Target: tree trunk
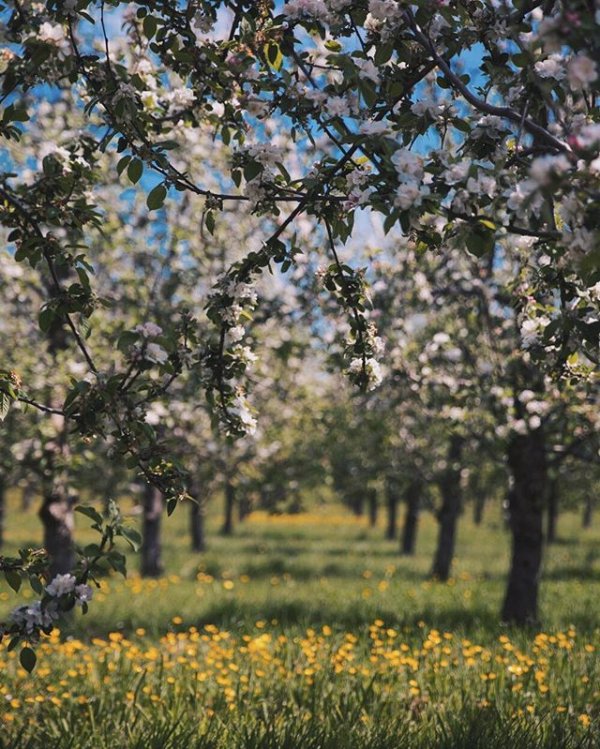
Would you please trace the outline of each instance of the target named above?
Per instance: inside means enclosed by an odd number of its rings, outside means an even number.
[[[35,493],[35,489],[34,484],[28,483],[22,488],[21,503],[21,509],[24,511],[29,511],[31,507]]]
[[[242,496],[238,498],[238,518],[240,523],[243,522],[250,513],[251,509],[250,502],[246,493],[244,492]]]
[[[409,556],[414,555],[416,546],[416,539],[418,526],[420,498],[422,485],[420,479],[414,479],[409,483],[404,496],[406,505],[401,543],[401,554]]]
[[[461,472],[460,461],[462,449],[462,438],[456,435],[451,438],[448,453],[447,466],[439,482],[442,499],[442,504],[437,517],[439,525],[437,547],[434,559],[431,575],[441,581],[448,580],[454,555],[457,522],[461,507],[461,500],[460,477]]]
[[[190,521],[191,543],[192,552],[203,552],[206,550],[205,529],[205,510],[204,503],[194,497],[195,501],[190,502]]]
[[[550,482],[548,494],[547,521],[546,542],[548,543],[555,543],[557,536],[558,506],[559,506],[558,495],[558,480],[556,478]]]
[[[163,500],[161,492],[154,486],[149,484],[144,487],[143,500],[141,563],[140,570],[142,577],[159,577],[163,572],[161,538],[161,526],[163,507]]]
[[[5,516],[6,512],[5,510],[6,496],[6,486],[4,478],[1,474],[0,477],[0,549],[2,548],[4,541]]]
[[[360,518],[364,516],[364,493],[361,491],[356,493],[352,496],[351,503],[351,507],[353,512],[355,516]]]
[[[481,526],[483,519],[483,515],[485,504],[485,492],[479,490],[474,500],[473,517],[473,521],[476,526]]]
[[[221,532],[224,535],[231,535],[233,532],[233,522],[235,502],[235,493],[236,495],[235,487],[231,481],[228,478],[225,483],[225,491],[224,495],[225,499],[224,516],[224,520]]]
[[[377,491],[374,489],[368,489],[367,492],[367,496],[369,512],[369,523],[370,527],[375,527],[377,524],[378,514]]]
[[[56,575],[70,573],[75,563],[73,542],[74,516],[73,508],[74,502],[68,495],[66,487],[55,486],[44,494],[41,507],[39,511],[39,516],[43,525],[43,544],[49,556],[49,579],[52,580]]]
[[[592,523],[593,506],[592,493],[586,494],[583,514],[582,519],[582,527],[585,529],[590,528]]]
[[[388,481],[386,485],[387,515],[387,522],[386,537],[389,541],[395,539],[397,535],[397,517],[398,497],[396,484],[392,481]]]
[[[511,565],[502,612],[503,621],[520,625],[536,624],[539,581],[543,541],[543,513],[547,490],[547,471],[543,430],[539,429],[524,435],[514,435],[508,444],[508,463],[514,483],[510,494],[510,525],[512,536],[512,546]]]

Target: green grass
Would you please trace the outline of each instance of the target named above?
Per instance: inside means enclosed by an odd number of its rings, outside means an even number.
[[[597,747],[600,743],[597,651],[600,646],[600,533],[594,528],[582,532],[578,516],[561,515],[559,543],[546,550],[541,601],[542,630],[521,632],[502,627],[497,620],[508,562],[509,540],[498,513],[489,512],[482,527],[475,528],[466,514],[461,522],[453,577],[447,585],[428,580],[437,526],[430,515],[423,515],[415,558],[399,557],[396,542],[384,541],[382,527],[371,529],[339,508],[323,508],[305,516],[275,519],[252,515],[229,539],[218,536],[218,514],[209,515],[209,551],[199,556],[188,551],[187,514],[182,506],[164,525],[165,579],[141,581],[135,574],[137,558],[129,556],[130,579],[105,579],[87,617],[77,617],[40,648],[38,667],[31,677],[17,667],[15,658],[0,649],[0,747],[48,748],[170,747],[336,749],[426,747]],[[20,545],[40,542],[36,514],[12,511],[9,515],[7,552]],[[0,614],[15,604],[16,596],[2,583],[0,589]],[[87,538],[86,521],[79,516],[78,538]]]

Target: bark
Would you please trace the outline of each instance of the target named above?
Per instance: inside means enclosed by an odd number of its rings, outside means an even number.
[[[190,521],[191,543],[192,552],[203,552],[206,550],[205,527],[205,510],[204,503],[197,500],[190,503]]]
[[[74,521],[74,501],[68,494],[66,487],[56,485],[44,493],[39,514],[43,527],[43,544],[49,556],[49,579],[53,579],[56,575],[70,573],[75,563],[73,539]]]
[[[592,523],[593,507],[592,493],[587,493],[585,500],[584,509],[582,519],[582,527],[585,529],[590,528]]]
[[[243,494],[238,500],[238,518],[240,523],[243,522],[250,513],[251,509],[251,505],[247,495]]]
[[[369,523],[370,527],[375,527],[377,523],[378,515],[377,490],[373,489],[369,489],[367,492],[367,496],[369,512]]]
[[[221,532],[224,535],[231,535],[233,532],[233,522],[235,502],[235,493],[236,495],[235,487],[231,481],[227,478],[225,485],[224,500],[225,498],[224,515],[224,520]]]
[[[558,492],[558,483],[555,478],[550,484],[548,494],[547,518],[546,543],[555,543],[557,536],[557,528],[559,501]]]
[[[352,497],[351,506],[353,512],[355,516],[360,518],[364,516],[364,492],[360,492]]]
[[[420,498],[422,485],[420,480],[414,479],[408,485],[405,492],[405,512],[401,543],[401,554],[409,556],[414,555],[416,546],[416,539],[418,526]]]
[[[57,438],[48,440],[44,445],[42,464],[43,468],[41,488],[42,496],[42,503],[38,514],[43,526],[43,543],[49,558],[49,579],[53,579],[56,575],[70,573],[75,563],[73,535],[74,527],[74,511],[75,499],[69,490],[69,476],[67,468],[69,464],[70,454],[67,438],[67,430],[64,417],[57,415],[52,415],[51,420]]]
[[[440,479],[439,484],[442,497],[442,505],[438,513],[438,540],[431,575],[442,581],[448,580],[454,555],[457,523],[461,508],[460,472],[460,461],[462,449],[462,439],[457,436],[453,436],[450,441],[448,452],[447,466]]]
[[[1,474],[0,477],[0,549],[2,548],[4,541],[5,516],[6,498],[6,486],[4,478]]]
[[[512,535],[512,545],[511,564],[502,612],[503,621],[520,625],[537,623],[539,578],[542,557],[543,535],[543,512],[547,491],[547,471],[543,431],[539,429],[527,434],[513,436],[508,447],[508,463],[514,484],[509,495],[510,527]]]
[[[388,480],[386,487],[387,520],[386,538],[392,540],[396,538],[397,534],[397,514],[398,500],[397,487],[394,482]]]
[[[158,577],[164,572],[162,561],[161,529],[163,508],[163,498],[161,493],[155,486],[147,485],[144,487],[143,500],[142,533],[141,562],[140,570],[142,577]]]
[[[28,483],[22,488],[21,503],[21,509],[24,511],[29,511],[33,502],[34,497],[35,493],[35,488],[33,484]]]
[[[480,526],[483,520],[483,514],[485,505],[485,501],[486,497],[484,492],[478,490],[474,500],[473,517],[474,524],[477,526]]]

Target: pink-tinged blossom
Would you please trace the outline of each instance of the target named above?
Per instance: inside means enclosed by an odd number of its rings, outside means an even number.
[[[388,134],[390,131],[389,124],[384,121],[374,121],[370,120],[362,123],[359,128],[359,132],[363,135],[370,136],[378,136]]]
[[[61,25],[48,22],[44,22],[40,27],[37,34],[34,38],[40,41],[57,46],[61,46],[66,41],[65,30]]]
[[[590,83],[595,82],[598,78],[598,70],[596,62],[584,54],[578,54],[570,60],[567,68],[569,84],[575,90],[580,90],[588,87]]]
[[[359,78],[369,80],[378,85],[380,78],[379,70],[371,59],[355,59],[354,62],[359,70]]]
[[[333,117],[348,115],[350,112],[349,104],[346,98],[341,96],[333,96],[326,99],[324,106],[326,113]]]
[[[567,156],[563,154],[557,155],[546,155],[536,158],[532,163],[530,169],[530,175],[541,187],[546,185],[550,182],[552,175],[561,176],[570,170],[571,164]]]
[[[525,348],[529,348],[540,343],[541,337],[545,329],[550,323],[550,319],[544,315],[536,318],[528,318],[523,321],[521,325],[521,333],[522,343]]]
[[[140,324],[134,328],[135,332],[139,333],[144,338],[156,337],[162,334],[163,331],[161,327],[151,322]]]
[[[555,54],[542,61],[538,61],[534,66],[534,69],[537,75],[542,78],[552,78],[556,80],[561,80],[565,77],[566,73],[563,60],[560,55]]]
[[[430,191],[427,186],[423,186],[413,182],[409,182],[398,187],[394,201],[395,205],[403,210],[407,210],[412,207],[416,207],[421,205],[423,197],[427,196]]]
[[[404,148],[400,148],[391,156],[391,161],[395,168],[400,182],[417,182],[421,180],[424,172],[423,161],[422,157]]]

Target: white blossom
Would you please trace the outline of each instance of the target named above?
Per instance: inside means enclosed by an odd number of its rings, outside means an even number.
[[[54,597],[58,597],[72,593],[75,589],[76,583],[76,579],[72,574],[69,573],[65,574],[60,574],[56,575],[46,588],[47,594]]]
[[[149,323],[140,324],[135,327],[134,330],[145,338],[156,337],[162,334],[162,328],[154,323],[148,322]]]
[[[168,353],[163,347],[158,344],[154,343],[148,343],[144,351],[144,359],[151,362],[162,364],[166,362],[168,358]]]
[[[575,90],[580,90],[587,87],[591,83],[595,82],[598,78],[598,70],[596,62],[584,54],[578,54],[569,61],[568,68],[568,78],[570,86]]]
[[[557,80],[561,80],[565,77],[566,73],[564,66],[564,61],[559,54],[555,54],[542,61],[535,62],[534,69],[536,74],[542,78],[553,78]]]

